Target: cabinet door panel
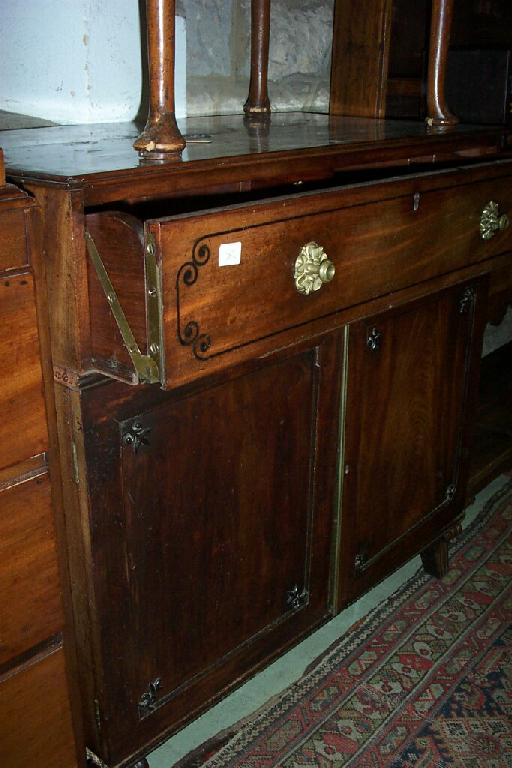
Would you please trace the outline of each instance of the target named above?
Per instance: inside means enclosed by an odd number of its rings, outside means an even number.
[[[327,411],[337,404],[337,341],[332,338],[319,346],[266,365],[251,373],[186,396],[163,396],[148,406],[137,395],[129,410],[119,410],[115,421],[93,429],[88,446],[92,478],[93,540],[97,599],[105,664],[105,705],[115,719],[110,759],[126,749],[135,730],[148,733],[189,713],[329,614],[329,567],[333,512],[337,426]],[[101,464],[101,477],[93,470]]]
[[[471,374],[472,346],[477,292],[471,285],[455,287],[353,325],[350,329],[345,441],[343,509],[343,525],[352,535],[342,537],[342,602],[346,602],[431,541],[440,525],[446,524],[459,508],[464,471],[463,463],[465,424]]]

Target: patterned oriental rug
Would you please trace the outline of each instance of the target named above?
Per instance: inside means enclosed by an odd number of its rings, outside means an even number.
[[[350,765],[359,768],[443,768],[448,765],[469,768],[512,768],[512,481],[508,482],[487,504],[480,516],[465,532],[452,551],[450,573],[442,580],[434,580],[420,571],[384,603],[348,631],[308,671],[305,676],[253,716],[185,758],[178,766],[213,768],[339,768]]]

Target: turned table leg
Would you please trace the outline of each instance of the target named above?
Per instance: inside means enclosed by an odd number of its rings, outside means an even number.
[[[244,106],[244,110],[248,115],[265,117],[270,114],[270,102],[268,94],[268,70],[270,27],[270,0],[252,0],[251,5],[251,70],[249,92],[247,100]]]
[[[149,81],[149,116],[144,130],[132,146],[139,151],[140,156],[149,160],[166,160],[179,157],[186,143],[178,128],[175,115],[175,97],[174,82],[175,60],[175,0],[146,0],[147,18]]]
[[[432,126],[451,126],[458,123],[458,118],[450,112],[445,96],[445,78],[454,0],[432,0],[432,16],[429,55],[427,90],[427,123]]]

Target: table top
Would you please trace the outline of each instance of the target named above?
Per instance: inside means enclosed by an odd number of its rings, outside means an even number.
[[[136,186],[148,179],[164,181],[177,189],[188,174],[203,174],[203,185],[206,172],[211,183],[252,183],[272,177],[293,181],[315,178],[322,179],[346,169],[437,162],[498,154],[503,144],[504,127],[457,126],[446,131],[432,130],[420,121],[388,120],[287,112],[273,113],[269,122],[246,121],[242,115],[188,118],[179,122],[180,130],[190,139],[181,159],[150,165],[140,159],[132,145],[141,128],[134,123],[98,124],[46,127],[1,131],[0,146],[4,149],[7,172],[18,182],[25,180],[44,181],[88,188],[91,199],[100,202],[107,193],[101,194],[99,188],[129,181]],[[189,184],[197,186],[197,179]]]

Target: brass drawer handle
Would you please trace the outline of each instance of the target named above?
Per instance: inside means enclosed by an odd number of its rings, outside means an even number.
[[[322,247],[314,242],[310,242],[303,246],[296,260],[294,268],[294,279],[297,292],[307,295],[320,289],[324,283],[328,283],[334,278],[335,272],[335,266],[328,258],[326,253]]]
[[[497,232],[505,230],[509,225],[509,217],[505,214],[500,215],[498,203],[491,201],[486,204],[482,212],[480,220],[480,230],[481,238],[485,240],[491,239]]]

